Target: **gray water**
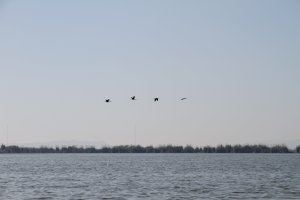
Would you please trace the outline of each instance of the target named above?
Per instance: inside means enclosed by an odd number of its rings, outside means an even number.
[[[13,199],[300,199],[300,178],[299,174],[300,162],[300,155],[294,154],[7,154],[0,156],[0,199],[6,200]]]

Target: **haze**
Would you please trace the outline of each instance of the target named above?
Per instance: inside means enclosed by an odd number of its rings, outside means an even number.
[[[281,144],[294,145],[300,141],[300,4],[297,0],[283,1],[272,0],[236,1],[66,1],[30,1],[3,1],[0,6],[0,143],[36,143],[56,141],[84,141],[103,142],[110,145],[135,143],[143,145],[173,144],[212,145],[219,144],[252,143]],[[132,95],[137,95],[137,102],[129,101]],[[159,103],[152,102],[155,96],[160,97]],[[106,104],[104,99],[109,97],[113,102]],[[187,101],[178,101],[183,97],[188,97]],[[133,134],[136,126],[136,138]]]

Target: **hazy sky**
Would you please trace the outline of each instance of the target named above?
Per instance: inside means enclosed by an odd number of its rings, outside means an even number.
[[[134,144],[134,125],[136,124],[136,142],[143,145],[172,144],[213,145],[223,143],[284,143],[292,145],[300,141],[300,1],[295,0],[203,1],[160,1],[70,1],[53,0],[45,1],[0,1],[0,142],[24,143],[68,140],[89,141],[102,141],[108,144]],[[139,99],[134,103],[128,99],[134,94]],[[112,103],[108,104],[104,103],[105,97],[111,97]],[[152,102],[152,98],[157,96],[161,98],[159,103]],[[179,97],[188,97],[189,101],[179,102]],[[6,131],[7,123],[9,129],[7,138]]]

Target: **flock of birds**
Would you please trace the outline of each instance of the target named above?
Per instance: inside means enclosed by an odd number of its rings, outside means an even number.
[[[133,96],[129,98],[133,101],[137,100],[136,97],[137,96]],[[152,99],[155,101],[153,102],[157,102],[160,100],[158,99],[160,98],[156,97]],[[105,99],[106,104],[107,103],[110,103],[111,101],[111,99],[109,98],[107,99]],[[181,98],[180,101],[183,101],[187,99],[188,98],[183,97],[185,98]]]

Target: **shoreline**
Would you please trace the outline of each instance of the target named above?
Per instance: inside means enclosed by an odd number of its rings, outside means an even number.
[[[300,153],[300,144],[294,149],[290,149],[285,145],[274,145],[270,146],[261,144],[245,145],[238,145],[240,144],[232,145],[204,146],[200,147],[188,145],[184,146],[170,145],[148,146],[132,145],[105,146],[101,148],[96,148],[92,146],[88,147],[69,146],[53,147],[42,146],[40,147],[26,147],[13,145],[9,146],[2,144],[0,150],[0,154],[9,154],[13,153],[15,154],[38,153],[58,153],[56,154],[65,153],[145,153],[156,153],[154,154],[163,153],[223,153],[227,154],[242,153],[266,153],[271,154],[278,153],[285,154],[296,153]]]

